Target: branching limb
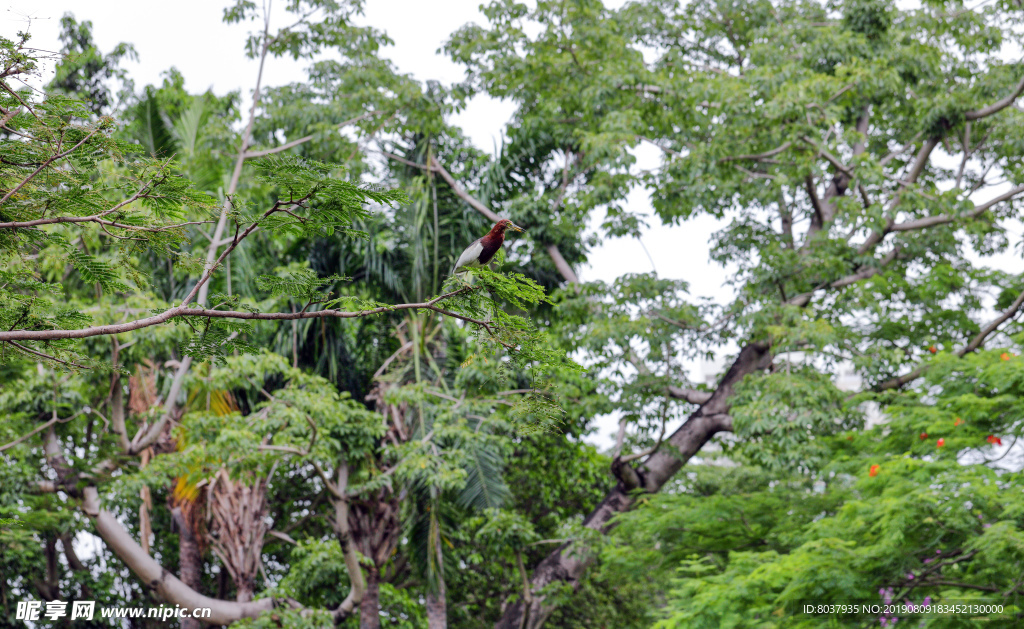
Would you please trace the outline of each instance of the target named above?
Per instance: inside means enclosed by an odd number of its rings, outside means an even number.
[[[268,149],[256,151],[245,151],[244,156],[247,159],[262,157],[282,152],[310,141],[316,137],[316,134],[311,134],[279,146]],[[374,116],[381,114],[382,112],[375,110],[342,122],[335,126],[339,128],[344,127]]]
[[[712,396],[711,392],[700,391],[691,388],[672,385],[667,385],[664,390],[666,395],[671,398],[676,399],[683,400],[699,406],[705,404]],[[645,363],[631,350],[625,356],[626,360],[631,363],[641,376],[651,377],[652,373]]]
[[[33,179],[48,166],[72,153],[83,145],[99,131],[99,126],[88,133],[85,137],[72,147],[47,159],[32,173],[25,178],[0,199],[0,205],[6,202],[23,187]]]
[[[886,226],[883,230],[872,232],[858,250],[858,255],[864,255],[878,245],[891,230],[896,221],[892,213],[901,199],[902,188],[893,198],[887,211],[888,216]],[[929,138],[922,146],[905,180],[909,184],[915,183],[927,164],[932,152],[939,142],[938,138]]]
[[[7,450],[23,442],[42,431],[45,430],[58,423],[65,423],[70,421],[82,413],[80,411],[65,419],[60,419],[54,418],[40,425],[28,433],[7,444],[0,446],[0,452]]]
[[[348,519],[349,511],[348,497],[334,500],[335,511],[334,526],[334,534],[339,543],[343,554],[351,585],[348,594],[341,604],[331,612],[336,626],[338,625],[358,608],[366,592],[366,581],[361,569],[359,559],[359,554],[352,541]],[[341,461],[338,466],[336,488],[341,495],[346,496],[349,472],[347,462]]]
[[[1011,94],[1004,98],[986,107],[976,110],[969,111],[965,113],[966,120],[971,121],[978,120],[994,114],[1011,105],[1024,91],[1024,77],[1018,83]]]
[[[490,220],[495,222],[502,220],[500,216],[467,192],[437,160],[430,156],[426,165],[416,163],[392,154],[384,152],[386,156],[402,163],[440,174],[455,194],[474,209]],[[559,272],[568,283],[578,283],[578,277],[561,254],[557,246],[549,243],[545,248]]]
[[[278,602],[271,598],[261,599],[246,603],[220,600],[207,597],[190,588],[146,553],[124,528],[115,515],[100,507],[98,492],[94,485],[84,488],[81,509],[93,521],[96,532],[119,559],[127,565],[142,583],[146,584],[161,600],[188,608],[202,607],[211,609],[211,616],[203,621],[220,625],[228,625],[242,618],[254,618],[262,613],[272,610]]]
[[[959,219],[971,219],[976,218],[997,204],[1010,200],[1024,192],[1024,185],[1020,185],[993,199],[976,207],[972,211],[960,216],[944,214],[916,219],[894,224],[890,231],[896,232],[922,229],[953,222]]]
[[[981,348],[986,339],[999,329],[1002,324],[1016,315],[1024,304],[1024,292],[1022,292],[1007,309],[1002,312],[998,317],[988,324],[963,347],[955,352],[956,356],[962,357]],[[909,373],[885,381],[876,386],[876,390],[882,391],[900,387],[921,377],[929,367],[928,363],[920,365]]]
[[[455,318],[479,325],[491,331],[490,323],[439,308],[435,305],[454,296],[476,289],[473,287],[463,287],[424,302],[392,305],[357,311],[324,310],[308,312],[285,312],[263,313],[258,312],[218,310],[180,306],[171,308],[157,315],[133,321],[71,330],[24,330],[0,331],[0,342],[12,342],[16,340],[42,340],[87,338],[95,336],[117,334],[137,330],[166,322],[176,317],[191,318],[286,321],[298,319],[335,318],[359,318],[388,312],[415,309],[427,309]]]
[[[732,156],[721,158],[717,161],[720,163],[735,161],[750,160],[756,161],[768,158],[783,152],[793,145],[791,141],[788,141],[776,148],[759,154],[747,154]]]

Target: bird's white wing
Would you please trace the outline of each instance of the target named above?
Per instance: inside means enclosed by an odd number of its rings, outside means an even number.
[[[479,257],[483,250],[483,246],[479,239],[472,243],[460,256],[455,266],[455,271],[460,268],[479,267]]]

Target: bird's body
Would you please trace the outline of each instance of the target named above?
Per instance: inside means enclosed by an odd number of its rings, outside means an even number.
[[[520,232],[525,231],[506,218],[497,222],[487,234],[470,244],[459,257],[452,272],[453,274],[462,269],[476,268],[486,266],[493,258],[503,243],[506,229],[511,228]]]

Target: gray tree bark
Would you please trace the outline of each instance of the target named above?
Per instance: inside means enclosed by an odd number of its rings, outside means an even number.
[[[428,619],[428,625],[429,629],[447,629],[447,616],[446,593],[442,584],[440,591],[436,593],[428,591],[426,598],[426,608]]]
[[[187,520],[182,514],[181,509],[176,507],[171,512],[179,534],[179,577],[184,584],[196,592],[201,593],[203,562],[198,541]],[[181,629],[200,629],[201,624],[196,618],[181,618]]]
[[[630,508],[633,502],[630,493],[637,488],[652,493],[657,491],[695,455],[717,432],[732,430],[732,421],[728,414],[730,398],[736,385],[747,375],[767,368],[772,358],[769,346],[765,343],[750,343],[743,348],[711,397],[696,411],[667,440],[668,447],[664,446],[638,468],[617,459],[613,464],[613,471],[620,480],[616,486],[584,521],[586,528],[607,532],[611,517]],[[552,552],[535,568],[531,582],[532,599],[528,607],[522,599],[507,606],[503,615],[496,625],[496,629],[539,629],[555,609],[539,592],[549,584],[557,582],[569,583],[574,589],[594,557],[585,551],[573,551],[567,542]]]
[[[379,600],[379,586],[380,576],[376,568],[367,570],[366,581],[366,589],[360,604],[360,629],[380,629]]]

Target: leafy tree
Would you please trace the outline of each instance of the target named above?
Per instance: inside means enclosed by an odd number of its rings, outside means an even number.
[[[1019,175],[1020,111],[1012,105],[1024,89],[1019,64],[1004,62],[1002,52],[1019,44],[1019,12],[999,2],[970,10],[939,2],[904,11],[884,2],[815,3],[635,2],[613,12],[594,2],[538,2],[536,6],[494,2],[485,9],[490,26],[468,26],[452,36],[447,50],[468,68],[467,88],[510,98],[519,106],[515,125],[526,131],[570,117],[580,145],[608,157],[591,182],[568,188],[567,202],[607,210],[621,227],[630,224],[618,201],[632,183],[647,186],[659,218],[670,225],[709,215],[724,225],[714,236],[713,259],[737,267],[730,282],[736,298],[725,304],[704,304],[651,279],[623,279],[602,299],[607,287],[564,295],[562,322],[571,348],[586,347],[598,362],[617,373],[606,382],[609,393],[620,390],[626,428],[637,427],[638,450],[620,449],[611,467],[620,482],[585,522],[601,532],[635,502],[635,492],[657,492],[712,439],[746,453],[762,451],[758,462],[811,475],[827,457],[817,440],[856,427],[861,420],[825,375],[850,362],[882,403],[918,386],[934,360],[930,347],[964,357],[979,349],[1019,313],[1019,281],[989,266],[988,257],[1007,249],[1015,199],[1024,191]],[[545,593],[578,582],[590,562],[568,546],[555,551],[534,569],[532,604],[510,603],[499,627],[540,626],[553,609]],[[730,354],[725,371],[710,388],[692,384],[679,371],[681,357]],[[651,171],[628,170],[631,149],[643,142],[661,148],[663,161]],[[1008,293],[992,325],[984,293]],[[686,418],[661,439],[658,419]],[[612,189],[597,184],[615,176],[623,181]],[[615,42],[614,60],[601,43]]]
[[[91,21],[77,22],[72,14],[67,13],[60,19],[61,31],[59,37],[61,43],[60,60],[55,69],[55,76],[48,86],[50,90],[81,100],[97,116],[113,113],[118,107],[118,102],[132,93],[133,85],[125,69],[119,67],[123,60],[137,61],[138,57],[133,45],[122,42],[106,55],[97,49],[92,37],[92,25]],[[119,83],[117,94],[111,94],[111,81]]]
[[[75,567],[68,532],[92,526],[113,553],[95,561],[122,561],[147,588],[130,579],[125,592],[107,588],[112,600],[147,600],[149,591],[162,600],[213,607],[216,621],[231,622],[287,603],[294,622],[316,622],[325,615],[273,590],[254,570],[261,564],[264,530],[238,530],[240,505],[287,520],[303,505],[282,492],[297,488],[317,504],[334,508],[331,526],[309,531],[319,544],[335,538],[349,595],[330,602],[336,623],[355,613],[366,591],[349,517],[349,502],[390,482],[374,464],[383,435],[363,427],[366,438],[330,423],[370,414],[343,402],[330,386],[266,356],[254,364],[231,354],[253,350],[267,329],[236,321],[303,321],[368,317],[418,309],[466,321],[461,345],[477,348],[480,363],[505,355],[488,363],[494,371],[514,369],[528,388],[531,371],[540,377],[564,362],[564,353],[543,346],[543,338],[520,313],[546,298],[541,288],[523,276],[481,270],[472,284],[453,278],[436,298],[418,285],[419,302],[397,307],[378,301],[376,292],[363,290],[339,297],[332,292],[341,279],[272,255],[309,242],[363,237],[359,224],[388,224],[369,211],[406,202],[402,192],[345,178],[334,165],[293,156],[273,156],[310,140],[259,150],[250,149],[256,104],[235,158],[213,149],[215,133],[227,138],[235,100],[189,96],[173,71],[162,89],[148,89],[128,130],[141,144],[119,138],[111,118],[92,119],[82,103],[54,94],[40,101],[4,83],[5,168],[1,182],[7,274],[2,295],[12,384],[4,406],[15,420],[5,426],[5,455],[29,476],[19,488],[40,495],[39,513],[65,518],[62,525],[38,523],[33,530],[46,534],[46,563],[28,553],[18,574],[33,574],[28,564],[56,566],[59,547]],[[287,51],[301,56],[336,42],[338,27],[356,7],[313,4],[327,14],[324,22],[270,36],[266,28],[255,38],[257,55]],[[458,449],[490,433],[460,426],[439,434],[448,489],[456,489],[473,452]],[[21,44],[3,40],[5,79],[30,70],[33,63]],[[279,264],[274,274],[239,272],[244,294],[233,290],[229,255],[247,249],[244,266]],[[50,569],[40,596],[54,598],[69,585],[59,569]],[[274,472],[294,459],[302,462],[289,481],[272,488]],[[151,536],[158,556],[178,562],[180,581],[152,559]],[[206,547],[217,556],[216,586],[203,573]],[[344,449],[344,456],[315,461],[317,444]],[[269,246],[270,255],[246,247],[252,234]],[[257,177],[241,179],[243,164],[256,158]],[[410,604],[407,596],[386,588],[398,609]],[[20,514],[26,504],[20,495],[4,506]],[[246,18],[249,5],[242,3],[228,18]],[[148,279],[155,276],[166,290],[151,293]],[[18,355],[43,360],[33,372]],[[173,378],[151,359],[174,363]],[[166,498],[172,518],[152,504]],[[361,620],[377,617],[376,598]],[[203,503],[214,513],[210,523],[202,522]],[[197,236],[206,237],[211,246],[190,246]],[[81,505],[81,513],[62,505],[65,498]],[[45,466],[28,472],[37,453]],[[213,363],[227,360],[231,370],[217,371]],[[394,477],[414,482],[414,474],[399,471]],[[181,539],[177,549],[167,541],[174,532]],[[442,290],[436,269],[431,289]],[[18,595],[26,594],[25,583],[14,583]],[[237,603],[223,600],[233,587]],[[222,237],[227,226],[234,226],[234,237]],[[294,307],[277,313],[283,300]],[[202,596],[213,586],[217,599]],[[253,400],[254,389],[269,400]]]

